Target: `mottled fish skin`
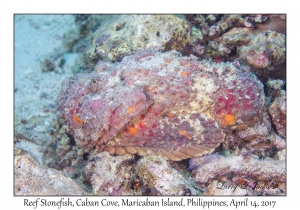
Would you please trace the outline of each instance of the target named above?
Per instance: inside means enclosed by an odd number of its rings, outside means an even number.
[[[237,63],[210,63],[206,61],[197,61],[195,57],[183,57],[178,52],[174,51],[163,53],[159,52],[154,49],[149,50],[126,57],[121,62],[112,64],[101,62],[97,64],[93,73],[85,74],[78,74],[65,80],[62,84],[62,89],[57,102],[59,111],[69,129],[70,134],[74,136],[77,145],[86,148],[96,147],[99,151],[107,150],[112,154],[122,155],[127,153],[140,155],[157,154],[172,160],[181,160],[213,152],[216,147],[223,141],[225,136],[224,131],[228,129],[244,129],[258,120],[264,107],[264,100],[263,85],[245,66],[241,66]]]

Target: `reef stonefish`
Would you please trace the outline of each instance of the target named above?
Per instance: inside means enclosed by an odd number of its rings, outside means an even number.
[[[152,49],[122,58],[121,62],[111,63],[99,61],[94,72],[86,74],[78,74],[65,80],[62,84],[62,89],[57,101],[59,110],[68,128],[68,132],[74,137],[77,145],[86,148],[95,148],[100,151],[108,150],[111,155],[136,154],[143,156],[150,154],[156,154],[168,159],[177,161],[191,157],[197,157],[214,151],[224,140],[225,136],[224,132],[231,129],[244,129],[259,120],[264,108],[264,95],[262,83],[244,66],[240,66],[238,62],[216,63],[205,61],[198,61],[194,56],[182,57],[180,53],[173,51],[163,53]]]

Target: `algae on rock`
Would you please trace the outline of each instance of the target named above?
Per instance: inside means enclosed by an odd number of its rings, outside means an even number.
[[[90,48],[87,52],[91,60],[97,61],[99,59],[107,61],[120,61],[123,57],[135,53],[133,52],[144,50],[150,47],[157,46],[161,47],[165,51],[172,50],[183,51],[186,45],[189,45],[195,43],[202,38],[201,32],[195,28],[192,29],[191,25],[183,19],[172,15],[122,15],[111,19],[106,24],[102,24],[94,34]]]

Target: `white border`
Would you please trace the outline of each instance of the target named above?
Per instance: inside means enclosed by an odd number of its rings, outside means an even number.
[[[1,80],[0,84],[1,96],[1,107],[0,111],[1,121],[1,164],[2,168],[1,173],[1,199],[0,204],[2,209],[8,209],[23,208],[23,197],[13,197],[13,124],[13,14],[16,13],[172,13],[236,13],[287,13],[287,101],[287,123],[288,127],[287,131],[288,159],[287,197],[258,197],[250,198],[258,201],[263,200],[277,200],[278,202],[274,209],[283,209],[289,206],[299,208],[298,199],[299,182],[298,177],[300,173],[298,149],[300,139],[297,130],[299,130],[299,109],[300,105],[298,101],[299,97],[299,76],[300,67],[297,62],[299,59],[299,17],[296,8],[300,8],[292,1],[269,1],[241,0],[227,1],[223,0],[201,1],[193,1],[189,0],[175,1],[154,0],[150,1],[123,1],[119,0],[107,1],[91,1],[87,0],[81,1],[67,1],[57,0],[45,1],[22,0],[18,1],[5,1],[0,2],[1,14],[0,24],[1,28],[1,63],[0,67],[1,71]],[[217,199],[231,201],[230,197],[207,197],[204,199]],[[122,207],[122,209],[137,209],[142,207]],[[112,199],[121,200],[120,196]],[[173,206],[167,209],[175,209]],[[225,208],[228,209],[236,209],[234,208]]]

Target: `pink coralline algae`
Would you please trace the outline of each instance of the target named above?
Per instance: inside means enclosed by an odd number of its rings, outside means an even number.
[[[111,154],[122,155],[128,153],[144,156],[148,154],[156,154],[168,159],[177,161],[191,157],[198,157],[211,152],[223,141],[225,136],[224,131],[231,129],[243,130],[261,119],[265,100],[262,83],[244,66],[240,66],[238,62],[230,63],[210,63],[206,61],[197,61],[197,57],[182,57],[180,53],[173,51],[162,53],[153,48],[127,57],[120,62],[112,64],[99,61],[93,73],[85,74],[78,74],[71,78],[67,78],[62,84],[62,89],[57,101],[58,109],[77,145],[86,148],[95,148],[99,151],[107,150]]]

